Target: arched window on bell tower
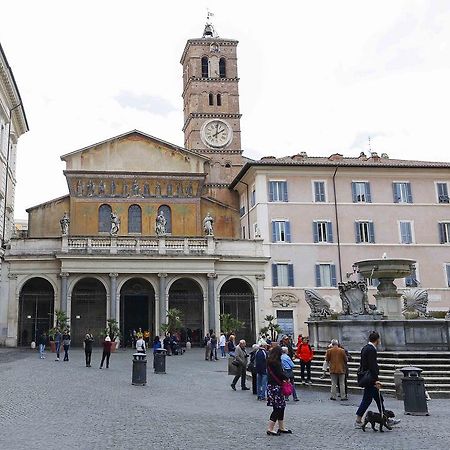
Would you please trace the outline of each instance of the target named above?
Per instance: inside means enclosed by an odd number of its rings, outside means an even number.
[[[216,102],[217,106],[221,106],[222,105],[221,98],[221,94],[219,94],[221,93],[217,94],[217,99],[216,99],[217,101]]]
[[[210,93],[209,96],[209,105],[212,106],[214,105],[214,98],[212,93]]]
[[[225,58],[220,58],[219,63],[219,74],[220,78],[226,78],[226,62]]]
[[[205,55],[201,60],[201,66],[202,78],[208,78],[209,74],[209,62],[207,57]]]

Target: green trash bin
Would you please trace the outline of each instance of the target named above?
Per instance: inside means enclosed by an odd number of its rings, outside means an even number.
[[[420,376],[422,369],[411,366],[410,366],[399,369],[403,373],[402,384],[404,399],[404,404],[405,414],[410,415],[429,416],[425,391],[424,378]]]

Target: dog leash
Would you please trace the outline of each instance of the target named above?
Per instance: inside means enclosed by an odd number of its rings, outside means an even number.
[[[379,401],[378,406],[378,407],[381,417],[383,417],[384,413],[385,412],[384,407],[381,396],[380,389],[376,388],[378,392]]]

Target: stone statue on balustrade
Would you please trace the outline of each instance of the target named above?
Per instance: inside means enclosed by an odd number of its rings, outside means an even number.
[[[111,212],[111,227],[110,234],[111,236],[115,236],[118,234],[120,227],[120,219],[117,214],[116,212]]]
[[[166,226],[167,222],[163,211],[160,211],[156,219],[156,225],[155,229],[156,233],[157,236],[161,237],[166,235]]]
[[[211,213],[209,211],[203,221],[203,227],[204,231],[207,236],[212,236],[214,235],[214,231],[213,227],[214,221],[213,217],[209,214]]]
[[[425,289],[419,288],[413,288],[415,289],[410,289],[404,292],[402,296],[403,298],[403,308],[402,313],[406,319],[412,319],[421,317],[424,318],[430,317],[427,311],[428,299],[428,293]]]
[[[376,315],[380,316],[384,314],[380,311],[378,311],[375,305],[369,304],[367,292],[367,284],[363,281],[349,281],[345,283],[339,283],[338,286],[340,296],[342,303],[342,316],[371,315]]]
[[[333,312],[330,307],[330,304],[319,294],[315,290],[305,289],[305,300],[311,309],[311,313],[309,319],[313,320],[316,319],[325,319],[331,316]]]
[[[63,236],[67,236],[69,234],[69,230],[70,220],[69,216],[67,212],[65,212],[63,217],[60,220],[61,232]]]

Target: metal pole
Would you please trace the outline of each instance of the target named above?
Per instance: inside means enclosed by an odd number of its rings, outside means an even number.
[[[7,148],[6,171],[5,185],[4,208],[3,224],[2,237],[2,247],[5,247],[5,239],[6,217],[7,200],[8,192],[8,188],[9,168],[10,146],[11,125],[12,117],[12,112],[20,106],[22,105],[21,101],[19,104],[9,110],[9,124],[8,131]]]

